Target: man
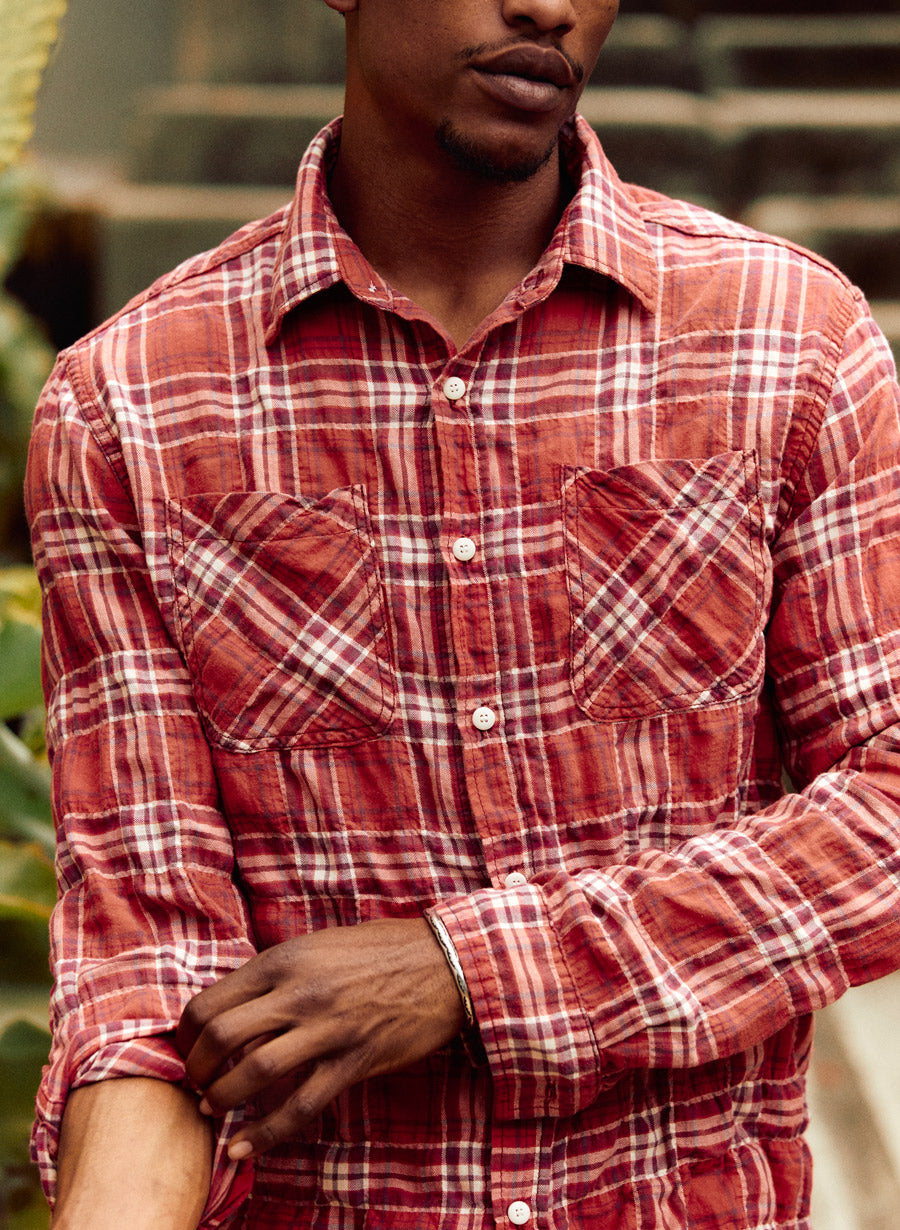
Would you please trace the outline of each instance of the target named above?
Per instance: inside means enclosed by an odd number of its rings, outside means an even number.
[[[60,836],[55,1047],[40,1096],[35,1143],[50,1183],[59,1153],[55,1230],[193,1226],[479,1228],[496,1225],[795,1230],[809,1227],[804,1085],[813,1010],[900,964],[900,654],[898,396],[890,357],[857,291],[822,261],[689,206],[621,185],[574,106],[616,14],[611,0],[327,0],[347,18],[347,111],[306,152],[292,207],[181,268],[60,359],[36,422],[28,498],[46,596],[46,666]],[[800,792],[783,795],[783,766]]]

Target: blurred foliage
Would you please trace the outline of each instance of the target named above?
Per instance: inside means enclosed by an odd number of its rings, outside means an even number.
[[[35,187],[13,168],[32,131],[33,112],[41,78],[66,8],[65,0],[0,0],[0,282],[2,286],[20,250],[35,204]],[[0,291],[0,543],[6,542],[12,520],[19,511],[25,452],[33,409],[53,355],[39,328],[12,296]]]
[[[34,1094],[49,1044],[46,1022],[49,981],[47,924],[55,898],[49,776],[44,747],[44,724],[40,680],[40,602],[36,580],[30,568],[0,570],[0,1225],[6,1230],[46,1230],[48,1215],[28,1154],[28,1139],[34,1112]],[[4,281],[21,248],[33,209],[35,189],[21,173],[11,169],[30,135],[36,94],[66,5],[64,0],[0,0],[0,285]],[[53,356],[37,325],[11,296],[0,292],[0,543],[18,506],[28,434],[34,406]]]
[[[0,291],[0,543],[6,542],[10,527],[20,510],[25,459],[34,407],[53,360],[53,351],[40,328],[17,301],[7,293]],[[19,170],[10,170],[0,177],[0,284],[11,269],[20,251],[29,225],[42,200],[41,190],[32,178]]]
[[[3,51],[0,75],[0,171],[13,164],[31,135],[34,106],[42,75],[57,35],[59,23],[66,9],[66,0],[0,0],[0,47]]]
[[[44,745],[44,716],[40,680],[40,597],[36,577],[29,567],[0,570],[0,1225],[7,1230],[45,1230],[49,1217],[28,1156],[28,1139],[34,1112],[34,1094],[49,1047],[46,1025],[49,978],[47,925],[55,899],[49,772]]]
[[[0,1087],[3,1091],[3,1111],[0,1117],[0,1224],[7,1230],[47,1230],[49,1217],[46,1205],[35,1181],[34,1169],[29,1162],[27,1144],[34,1111],[34,1092],[47,1051],[47,1032],[24,1019],[19,1019],[5,1029],[0,1036]]]

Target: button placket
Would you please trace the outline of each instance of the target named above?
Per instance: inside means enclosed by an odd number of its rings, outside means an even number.
[[[477,452],[473,446],[472,409],[469,399],[473,388],[461,376],[442,374],[436,378],[433,387],[436,395],[435,420],[443,496],[441,518],[446,536],[443,548],[448,566],[451,620],[449,629],[456,654],[458,721],[463,731],[467,726],[470,738],[477,729],[475,714],[482,701],[475,689],[485,686],[474,681],[494,674],[492,668],[485,669],[485,651],[491,648],[483,636],[486,580],[478,566],[479,546],[465,531],[467,526],[480,525],[483,514]],[[453,412],[448,414],[448,402]]]
[[[517,805],[504,747],[506,714],[501,712],[499,643],[491,612],[493,575],[488,556],[492,518],[496,519],[490,476],[483,470],[487,446],[494,433],[491,408],[482,406],[478,372],[467,370],[458,378],[445,371],[433,377],[433,413],[440,471],[442,541],[439,546],[445,569],[445,581],[449,595],[447,632],[454,652],[456,725],[461,737],[461,783],[470,807],[473,823],[486,846],[499,839],[505,847],[504,818],[514,813]],[[489,876],[492,881],[500,868],[517,864],[519,851],[491,854]],[[495,1211],[502,1225],[509,1199],[517,1192],[515,1186]]]

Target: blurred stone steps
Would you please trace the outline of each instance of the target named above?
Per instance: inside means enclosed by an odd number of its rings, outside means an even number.
[[[827,256],[863,288],[870,299],[889,304],[900,301],[900,90],[882,94],[854,91],[727,91],[715,96],[664,88],[588,87],[580,109],[598,132],[622,177],[704,204],[774,234],[783,235]],[[342,108],[342,87],[331,85],[252,85],[185,83],[149,92],[134,134],[134,151],[126,183],[115,182],[95,192],[101,255],[99,307],[108,312],[187,255],[213,245],[243,222],[268,211],[290,196],[300,155],[312,135]],[[892,341],[898,341],[896,311],[884,311]]]
[[[156,279],[182,261],[211,248],[252,219],[266,217],[289,201],[292,189],[244,186],[216,186],[136,185],[121,182],[106,193],[95,217],[99,263],[99,310],[101,318],[111,314]]]
[[[855,8],[838,22],[829,17],[746,17],[708,18],[697,25],[693,38],[693,52],[701,67],[702,86],[708,93],[724,89],[878,90],[896,90],[900,84],[900,14],[863,15]]]
[[[299,160],[307,144],[322,125],[342,111],[343,91],[341,86],[307,85],[183,83],[146,92],[134,127],[128,177],[133,183],[281,185],[293,185]]]
[[[871,298],[889,305],[900,301],[900,274],[889,210],[900,197],[900,0],[649,0],[628,0],[583,98],[582,107],[623,178],[684,197],[821,250],[852,276]],[[136,113],[125,176],[144,199],[118,185],[101,206],[98,227],[102,250],[100,305],[106,311],[193,250],[213,244],[256,212],[258,197],[228,195],[226,189],[258,190],[288,197],[299,159],[310,137],[342,108],[342,22],[321,0],[178,0],[180,39],[177,56],[178,82],[144,92]],[[855,225],[830,224],[828,201],[858,198]],[[789,198],[820,204],[818,215],[790,206]]]
[[[696,91],[703,89],[703,75],[696,53],[697,41],[692,27],[672,17],[659,14],[621,11],[601,54],[591,79],[592,84],[609,87],[663,88]]]
[[[250,83],[344,82],[344,19],[319,0],[177,0],[179,36],[176,54],[178,79],[185,82]]]
[[[900,89],[893,91],[787,91],[767,90],[723,91],[710,101],[719,132],[732,131],[740,164],[740,192],[748,198],[783,192],[836,194],[854,192],[866,194],[900,192]]]
[[[50,212],[41,224],[43,257],[24,271],[26,284],[15,289],[27,300],[52,288],[59,272],[78,281],[80,303],[74,321],[65,321],[55,344],[63,346],[112,313],[181,261],[213,247],[249,221],[268,216],[290,200],[293,186],[136,184],[122,179],[115,163],[36,159],[36,170],[47,187]],[[45,305],[41,315],[53,327],[60,305]],[[63,286],[67,299],[72,297],[72,286]],[[90,285],[83,285],[87,268],[90,272]],[[74,273],[71,257],[78,256]],[[51,236],[59,241],[54,245],[47,242]]]
[[[738,212],[756,197],[790,191],[814,193],[900,192],[900,92],[730,90],[712,96],[661,88],[590,87],[585,91],[580,109],[597,129],[621,175],[667,192],[709,200],[728,212]],[[309,137],[342,107],[340,87],[193,83],[155,89],[146,96],[135,128],[129,177],[136,182],[292,184],[297,162]]]
[[[900,371],[900,298],[892,300],[870,300],[870,306],[874,317],[891,345],[896,365]]]

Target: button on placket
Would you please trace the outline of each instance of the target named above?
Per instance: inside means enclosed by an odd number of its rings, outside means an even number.
[[[527,877],[522,873],[517,871],[508,874],[505,878],[504,883],[505,887],[510,889],[524,886],[528,884]]]
[[[443,385],[443,392],[448,401],[454,402],[458,401],[466,395],[467,387],[464,381],[460,377],[454,376],[447,379]]]
[[[516,1226],[525,1226],[531,1219],[531,1210],[528,1204],[522,1200],[512,1201],[507,1210],[507,1215],[510,1222]]]
[[[456,560],[465,563],[469,562],[475,557],[477,549],[476,545],[472,539],[467,537],[460,537],[453,542],[451,549]]]
[[[474,711],[472,718],[472,722],[475,727],[482,732],[486,732],[492,729],[496,723],[497,719],[496,714],[493,709],[487,706],[481,706]]]

